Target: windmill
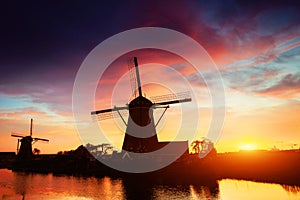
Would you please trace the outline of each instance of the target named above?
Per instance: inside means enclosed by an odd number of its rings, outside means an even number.
[[[157,137],[156,128],[168,108],[172,104],[187,102],[191,101],[190,93],[186,92],[177,94],[172,94],[156,96],[152,98],[148,99],[143,96],[141,82],[139,72],[137,57],[133,57],[133,64],[129,66],[129,72],[133,95],[134,99],[129,102],[126,106],[118,107],[116,106],[110,109],[100,110],[95,111],[91,112],[92,116],[97,116],[99,120],[103,120],[108,119],[114,117],[116,114],[116,112],[126,126],[126,131],[123,143],[122,149],[126,151],[137,153],[145,153],[152,152],[161,148],[167,143],[165,142],[159,142]],[[155,124],[153,113],[153,109],[163,108],[164,110],[162,114],[159,118]],[[123,119],[122,111],[129,110],[129,114],[127,122]]]
[[[33,154],[32,148],[32,144],[33,144],[38,141],[44,141],[49,142],[49,140],[48,139],[38,138],[34,138],[32,137],[33,125],[33,119],[31,119],[30,126],[30,135],[28,136],[24,136],[17,134],[13,132],[12,132],[11,136],[14,137],[18,137],[17,148],[17,154],[19,158],[24,159],[28,159],[32,158]],[[21,146],[20,144],[21,142]]]

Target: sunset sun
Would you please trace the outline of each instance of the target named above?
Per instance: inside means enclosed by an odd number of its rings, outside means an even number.
[[[252,144],[248,143],[246,144],[242,144],[239,146],[239,150],[245,151],[249,151],[256,150],[257,149],[257,145],[256,144]]]

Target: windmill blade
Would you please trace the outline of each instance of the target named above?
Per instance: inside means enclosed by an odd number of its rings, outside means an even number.
[[[32,136],[33,124],[33,119],[31,117],[30,124],[30,136]]]
[[[101,121],[114,118],[118,118],[120,117],[119,113],[122,115],[122,116],[126,116],[128,115],[128,111],[126,110],[121,110],[118,112],[120,113],[113,111],[112,112],[100,113],[96,115],[93,115],[93,119],[100,121]]]
[[[17,154],[19,151],[19,147],[20,139],[18,139],[17,146]]]
[[[38,138],[33,138],[33,140],[37,141],[41,140],[39,141],[44,141],[49,142],[49,140],[48,139]]]
[[[22,138],[26,136],[22,135],[21,135],[17,133],[13,132],[11,132],[11,136],[14,137],[22,137]]]
[[[96,119],[100,121],[108,119],[120,117],[119,113],[125,116],[126,115],[128,115],[127,109],[128,111],[128,106],[124,106],[126,107],[115,107],[111,109],[100,110],[91,112],[91,115],[96,115]],[[115,112],[116,111],[118,112]]]
[[[115,105],[115,107],[111,109],[107,109],[95,111],[91,112],[91,115],[97,115],[102,113],[106,113],[121,110],[128,110],[128,106],[122,107],[116,107]]]
[[[159,106],[164,105],[174,104],[179,103],[190,102],[193,100],[191,98],[187,98],[185,99],[181,99],[169,101],[157,103],[154,105],[161,105]]]
[[[138,64],[137,57],[134,57],[134,63],[136,72],[136,76],[137,84],[138,88],[139,96],[142,96],[141,82],[139,72]]]
[[[155,105],[166,105],[178,103],[190,102],[192,100],[191,97],[190,92],[180,92],[182,93],[173,94],[169,94],[165,95],[155,96],[150,98],[152,102],[154,102]]]
[[[129,61],[128,59],[128,68],[130,79],[131,87],[132,91],[132,95],[135,99],[136,96],[137,82],[135,70],[135,66],[133,60],[134,59],[130,59]]]
[[[110,119],[114,118],[114,115],[113,110],[112,112],[100,113],[97,114],[92,116],[93,118],[93,120],[98,121],[96,120],[100,121],[108,119]]]

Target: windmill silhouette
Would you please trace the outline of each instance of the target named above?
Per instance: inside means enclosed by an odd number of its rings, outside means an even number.
[[[30,135],[28,136],[23,136],[19,134],[12,132],[11,135],[13,137],[18,137],[17,148],[17,154],[18,158],[23,159],[30,159],[33,157],[32,144],[33,144],[38,141],[44,141],[49,142],[49,140],[48,139],[38,138],[34,138],[32,137],[33,127],[33,119],[31,119],[30,124]],[[20,144],[21,142],[21,146]],[[22,139],[19,139],[20,138]]]
[[[186,102],[190,102],[192,100],[189,92],[180,93],[176,94],[172,94],[157,96],[148,99],[142,95],[142,89],[140,77],[139,72],[137,57],[133,57],[133,64],[129,65],[130,78],[134,99],[129,102],[126,106],[119,107],[115,106],[114,108],[102,110],[99,110],[91,112],[91,116],[96,115],[99,120],[103,120],[111,118],[115,116],[116,112],[126,126],[126,131],[122,147],[122,151],[123,150],[135,153],[146,153],[155,151],[165,146],[168,142],[159,142],[157,136],[156,128],[168,108],[170,104],[174,104]],[[153,113],[153,109],[163,108],[164,111],[157,121],[155,124]],[[121,112],[125,110],[129,110],[129,116],[126,124]],[[187,141],[183,142],[177,142],[178,146],[183,146],[187,149],[188,148]]]

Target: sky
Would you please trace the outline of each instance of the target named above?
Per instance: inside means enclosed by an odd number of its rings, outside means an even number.
[[[2,3],[0,10],[0,22],[1,26],[0,37],[0,151],[16,151],[17,139],[10,136],[11,132],[28,134],[30,118],[34,118],[34,136],[49,139],[50,143],[38,142],[33,145],[44,153],[55,153],[62,150],[74,149],[82,143],[73,118],[72,103],[73,87],[77,71],[88,54],[99,44],[111,36],[130,29],[145,27],[162,27],[178,31],[192,38],[203,46],[220,71],[225,89],[226,103],[226,115],[221,134],[216,146],[218,152],[237,151],[243,147],[250,146],[260,149],[270,149],[275,146],[280,149],[299,148],[300,142],[300,23],[300,5],[298,1],[220,1],[132,1],[92,1],[88,3],[84,1],[47,1],[11,2]],[[130,84],[128,80],[128,92],[125,88],[127,64],[126,59],[134,54],[139,56],[141,64],[155,62],[168,66],[191,80],[195,73],[185,61],[167,52],[144,50],[126,55],[116,59],[99,83],[95,108],[104,109],[111,104],[112,88],[119,81],[125,84],[119,90],[125,100],[130,98]],[[196,82],[191,85],[203,95],[203,101],[199,102],[200,124],[194,139],[204,138],[211,121],[211,106],[209,102],[210,97],[206,87],[200,82]],[[173,138],[172,131],[175,126],[180,107],[176,106],[167,112],[158,133],[160,140],[169,140]],[[159,77],[174,86],[180,86],[180,82],[175,76],[161,75],[167,69],[157,66],[140,68],[142,80],[147,80],[147,77]],[[121,122],[117,122],[117,129],[105,120],[103,128],[119,147],[124,136]],[[169,89],[158,86],[144,85],[145,91],[149,95],[156,95],[157,91],[167,93]],[[203,70],[203,74],[209,73]]]

